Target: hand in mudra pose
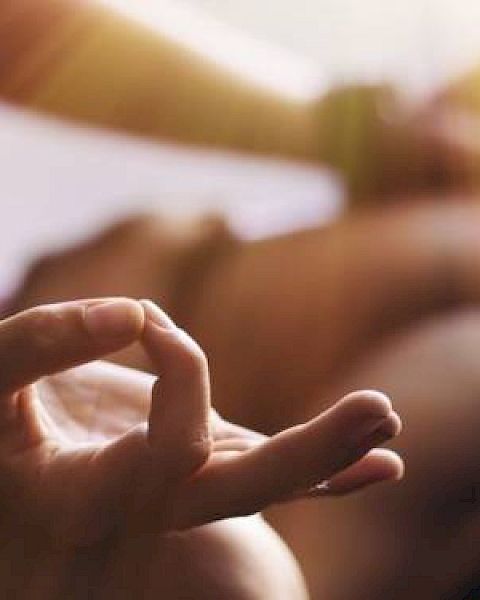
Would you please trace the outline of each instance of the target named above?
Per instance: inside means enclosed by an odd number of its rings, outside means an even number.
[[[211,409],[207,360],[198,345],[151,302],[120,299],[70,302],[31,309],[0,322],[0,498],[3,537],[0,566],[4,588],[29,598],[53,596],[75,579],[75,558],[80,552],[87,562],[79,568],[83,577],[100,577],[96,591],[107,588],[118,577],[126,594],[141,588],[142,570],[128,559],[169,534],[230,517],[253,514],[272,503],[309,495],[346,493],[373,482],[401,477],[402,461],[390,451],[373,448],[399,432],[400,423],[387,398],[376,392],[355,392],[313,420],[269,438],[224,421]],[[139,339],[157,370],[159,378],[103,362],[92,362]],[[328,479],[328,489],[314,485]],[[39,576],[47,591],[40,593]]]

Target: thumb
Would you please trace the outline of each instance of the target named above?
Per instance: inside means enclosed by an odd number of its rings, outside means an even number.
[[[144,323],[144,311],[138,302],[124,298],[109,298],[111,299],[88,300],[46,305],[27,310],[0,322],[0,397],[12,393],[44,376],[94,360],[120,349],[134,341],[141,335]]]

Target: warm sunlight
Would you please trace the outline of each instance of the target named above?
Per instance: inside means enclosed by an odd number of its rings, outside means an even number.
[[[144,24],[161,32],[169,38],[197,51],[211,61],[252,83],[264,87],[268,90],[286,95],[298,100],[307,100],[324,89],[321,71],[312,60],[286,50],[281,46],[248,36],[194,8],[165,0],[144,0],[136,2],[129,0],[102,0],[103,3]]]

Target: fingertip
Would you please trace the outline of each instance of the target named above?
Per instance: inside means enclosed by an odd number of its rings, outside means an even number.
[[[92,303],[86,306],[84,316],[84,323],[86,328],[89,333],[96,341],[103,342],[108,342],[113,341],[126,343],[129,341],[133,341],[139,337],[143,331],[145,320],[145,316],[143,308],[138,301],[127,298],[110,298],[108,299]]]
[[[390,450],[385,450],[386,455],[389,455],[390,474],[388,479],[395,481],[399,481],[403,479],[405,475],[405,464],[401,456],[394,452]]]
[[[145,325],[142,338],[145,348],[155,364],[160,362],[163,369],[170,368],[171,374],[181,373],[183,379],[196,379],[198,375],[208,376],[208,362],[205,354],[200,346],[187,332],[176,326],[168,314],[152,301],[141,299],[140,303],[145,312]]]
[[[172,319],[156,304],[152,300],[146,299],[141,299],[139,302],[144,312],[145,319],[147,319],[156,325],[162,328],[167,329],[175,329],[175,325]]]
[[[323,483],[312,488],[307,493],[307,497],[328,496],[342,496],[365,488],[378,483],[399,481],[403,478],[405,469],[402,458],[395,452],[391,450],[382,448],[374,448],[367,454],[362,459],[336,474],[329,480],[327,487]]]
[[[343,397],[338,403],[344,406],[353,408],[351,409],[357,411],[364,417],[381,419],[389,416],[392,412],[392,403],[389,397],[384,392],[368,389],[351,392]]]
[[[375,448],[369,452],[363,460],[364,464],[369,463],[371,471],[375,474],[375,480],[380,481],[398,481],[402,479],[404,475],[405,469],[404,463],[401,457],[393,450],[382,448]]]
[[[401,419],[397,413],[392,410],[386,420],[388,421],[391,433],[390,437],[397,437],[401,433],[403,426]]]

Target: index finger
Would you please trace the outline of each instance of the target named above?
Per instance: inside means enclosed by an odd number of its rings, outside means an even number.
[[[141,300],[146,316],[146,321],[142,338],[142,342],[159,376],[153,388],[151,409],[149,419],[148,439],[157,459],[163,466],[163,472],[176,479],[188,476],[205,463],[211,451],[210,416],[210,386],[207,360],[203,352],[193,339],[175,325],[167,315],[151,301]]]

